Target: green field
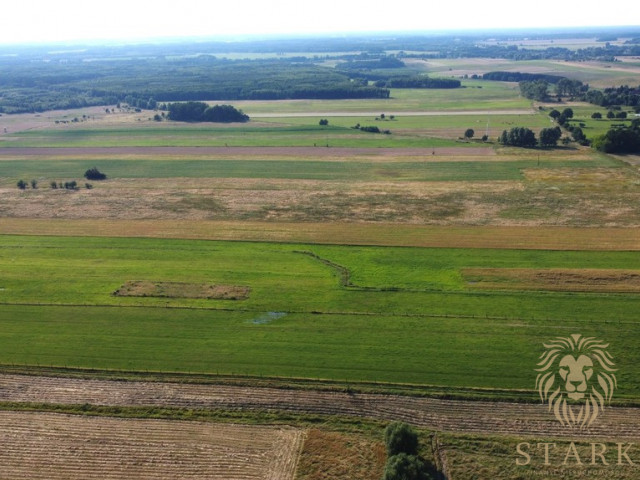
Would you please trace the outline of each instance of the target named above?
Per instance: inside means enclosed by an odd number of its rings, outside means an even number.
[[[472,249],[429,249],[141,239],[34,237],[5,236],[1,237],[0,266],[3,273],[0,292],[1,312],[0,363],[6,364],[209,373],[422,384],[463,390],[468,387],[532,390],[533,367],[545,339],[576,332],[608,339],[621,368],[619,398],[639,398],[638,384],[631,381],[640,363],[634,346],[640,333],[637,314],[640,307],[639,295],[559,292],[478,291],[464,281],[460,269],[471,267],[518,268],[575,268],[640,269],[638,252],[573,252]],[[252,292],[246,301],[112,296],[114,291],[130,280],[185,282],[250,286]],[[338,265],[350,271],[352,286],[345,286]]]
[[[444,161],[428,162],[429,156],[423,161],[406,162],[401,161],[375,162],[351,160],[346,161],[298,160],[217,160],[186,159],[182,160],[116,159],[62,160],[53,162],[46,160],[0,160],[0,177],[15,178],[37,178],[46,179],[77,178],[86,170],[96,165],[112,179],[123,178],[173,178],[178,177],[213,178],[296,179],[373,181],[378,180],[411,181],[463,181],[520,180],[524,169],[541,168],[593,168],[598,167],[619,168],[619,164],[610,158],[595,156],[588,160],[580,160],[544,158],[540,159],[533,150],[528,157],[499,161]]]

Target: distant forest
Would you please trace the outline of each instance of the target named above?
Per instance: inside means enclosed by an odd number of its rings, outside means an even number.
[[[607,41],[600,46],[574,50],[564,48],[528,49],[512,43],[517,34],[492,32],[439,35],[391,35],[253,40],[227,42],[213,41],[115,46],[0,46],[0,113],[35,112],[125,102],[137,108],[154,108],[160,102],[220,100],[336,99],[355,98],[389,98],[391,88],[459,88],[459,80],[428,77],[406,67],[403,59],[481,57],[520,60],[545,59],[614,61],[617,55],[640,55],[640,30],[608,29],[604,32],[590,31],[555,33],[539,32],[543,38],[593,35],[604,40],[621,37],[634,39],[623,45],[612,45]],[[520,32],[528,38],[536,38],[534,34]],[[508,45],[499,44],[501,39],[510,41]],[[547,78],[548,83],[555,83],[555,79]],[[233,59],[225,58],[233,51]]]

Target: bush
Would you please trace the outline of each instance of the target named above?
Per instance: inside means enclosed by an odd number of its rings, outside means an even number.
[[[322,119],[319,121],[319,125],[322,126],[327,126],[329,123],[328,119]]]
[[[388,425],[385,430],[385,443],[387,450],[387,454],[391,456],[403,453],[410,455],[416,455],[418,447],[418,436],[408,424],[401,422],[393,422]]]
[[[21,178],[17,183],[17,187],[22,190],[24,190],[26,189],[28,184],[23,180]]]
[[[101,180],[105,180],[107,177],[107,175],[101,172],[95,167],[89,169],[85,172],[84,177],[89,180],[94,180],[98,181]]]

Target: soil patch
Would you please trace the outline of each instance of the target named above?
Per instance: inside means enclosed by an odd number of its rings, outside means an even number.
[[[640,271],[630,270],[584,269],[511,269],[489,268],[471,268],[462,270],[466,282],[475,288],[486,289],[537,290],[565,291],[570,292],[599,292],[640,293]]]
[[[246,300],[249,296],[250,288],[246,286],[223,285],[209,284],[197,284],[177,282],[129,281],[113,293],[114,296],[133,297],[187,298],[229,300]]]

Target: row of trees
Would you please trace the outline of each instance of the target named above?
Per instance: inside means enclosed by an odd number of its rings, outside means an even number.
[[[446,89],[461,88],[461,80],[444,78],[433,78],[425,76],[404,76],[402,77],[392,77],[387,80],[379,80],[375,82],[375,87],[397,88],[434,89]]]
[[[512,146],[532,148],[538,145],[542,147],[555,147],[562,136],[562,131],[560,127],[544,128],[540,131],[540,135],[539,139],[536,139],[535,133],[530,129],[523,127],[515,127],[507,131],[503,131],[498,140],[501,144],[508,146]]]

